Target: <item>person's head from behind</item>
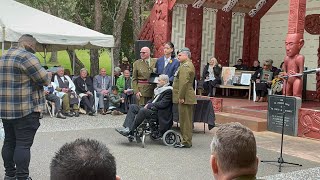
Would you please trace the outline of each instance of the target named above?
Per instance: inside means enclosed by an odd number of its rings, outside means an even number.
[[[242,65],[243,61],[242,59],[238,59],[237,61],[237,65]]]
[[[256,59],[253,63],[253,67],[259,67],[260,66],[260,62],[257,60]]]
[[[230,123],[219,126],[215,133],[211,145],[211,157],[210,161],[213,173],[216,180],[223,179],[229,180],[241,176],[246,175],[250,175],[255,176],[257,172],[258,168],[258,159],[256,155],[257,151],[256,145],[256,141],[254,135],[251,130],[244,126],[239,123]]]
[[[21,36],[18,41],[20,47],[24,48],[27,51],[34,54],[36,51],[36,45],[37,41],[36,40],[32,35],[29,34],[25,34]]]
[[[116,86],[112,86],[111,89],[112,93],[115,95],[117,95],[119,90],[120,89]]]
[[[215,57],[211,57],[209,61],[208,60],[209,65],[214,66],[218,64],[218,62],[216,58]]]
[[[114,156],[110,153],[108,148],[103,144],[95,140],[85,139],[78,139],[72,142],[64,144],[54,156],[51,162],[50,168],[50,172],[51,180],[104,180],[108,179],[113,180],[121,180],[116,174],[116,164]]]
[[[169,85],[169,79],[168,75],[162,74],[160,75],[159,76],[157,86],[158,87],[162,87],[166,85]]]
[[[130,71],[128,70],[124,70],[123,74],[125,78],[130,78]]]

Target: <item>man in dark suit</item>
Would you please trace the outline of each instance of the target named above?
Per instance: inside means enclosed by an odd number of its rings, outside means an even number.
[[[175,58],[174,45],[170,42],[168,42],[164,44],[164,56],[163,56],[158,59],[157,58],[156,67],[156,72],[154,73],[161,74],[165,74],[169,76],[169,80],[171,85],[172,83],[174,78],[174,74],[178,68],[180,64],[178,60]]]
[[[167,130],[171,128],[172,124],[172,88],[169,84],[169,77],[166,75],[160,75],[158,81],[157,87],[154,91],[154,98],[147,103],[143,108],[135,104],[131,104],[125,120],[123,126],[125,128],[116,128],[116,131],[125,136],[132,135],[134,131],[145,119],[150,118],[158,118],[159,123],[160,133],[157,137],[161,137]]]

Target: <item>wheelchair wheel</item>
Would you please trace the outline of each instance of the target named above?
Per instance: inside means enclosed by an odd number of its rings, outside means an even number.
[[[129,142],[133,142],[134,138],[133,136],[128,136],[128,138]]]
[[[146,147],[145,146],[146,135],[144,134],[143,133],[142,139],[141,143],[142,141],[142,148]]]
[[[176,144],[177,142],[178,135],[177,134],[174,130],[170,130],[166,131],[163,135],[162,139],[164,144],[167,146],[172,146]]]

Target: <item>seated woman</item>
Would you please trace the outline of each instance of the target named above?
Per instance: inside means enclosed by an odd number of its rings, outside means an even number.
[[[204,68],[202,77],[204,82],[203,85],[204,89],[208,94],[208,96],[213,97],[213,88],[214,88],[216,84],[221,84],[221,77],[220,79],[222,68],[220,64],[218,64],[217,58],[212,57],[208,62],[208,63]]]
[[[121,94],[122,98],[124,98],[124,112],[127,113],[130,104],[135,104],[135,96],[132,87],[132,79],[130,76],[130,71],[128,70],[124,70],[123,75],[120,76],[117,80],[116,85],[119,89],[119,93]]]
[[[257,97],[255,101],[258,102],[264,102],[267,100],[268,88],[270,88],[270,86],[274,77],[274,73],[271,71],[272,65],[269,61],[265,61],[263,65],[263,68],[257,70],[252,77],[252,80],[255,81],[256,85],[256,91]]]
[[[124,128],[116,128],[116,131],[125,136],[133,135],[134,131],[145,119],[154,117],[152,115],[156,114],[159,122],[159,126],[160,134],[157,136],[160,137],[169,129],[171,128],[173,122],[172,121],[172,88],[169,84],[169,77],[163,74],[159,76],[157,87],[154,91],[154,98],[147,103],[143,108],[135,104],[131,104],[123,125]]]
[[[86,76],[89,74],[85,68],[82,68],[80,71],[80,76],[75,79],[74,82],[76,89],[77,94],[81,97],[81,102],[83,105],[88,115],[93,116],[95,112],[95,111],[93,108],[94,103],[93,88],[93,83],[91,78]]]

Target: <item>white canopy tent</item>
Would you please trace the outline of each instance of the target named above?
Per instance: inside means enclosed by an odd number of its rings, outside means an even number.
[[[37,51],[57,51],[61,50],[88,49],[111,48],[111,66],[113,70],[113,67],[112,47],[114,47],[114,39],[112,35],[106,35],[87,28],[65,20],[43,12],[12,0],[0,0],[0,40],[2,48],[2,54],[5,47],[10,47],[11,42],[17,42],[21,35],[26,34],[30,34],[34,36],[39,43],[37,46]]]

